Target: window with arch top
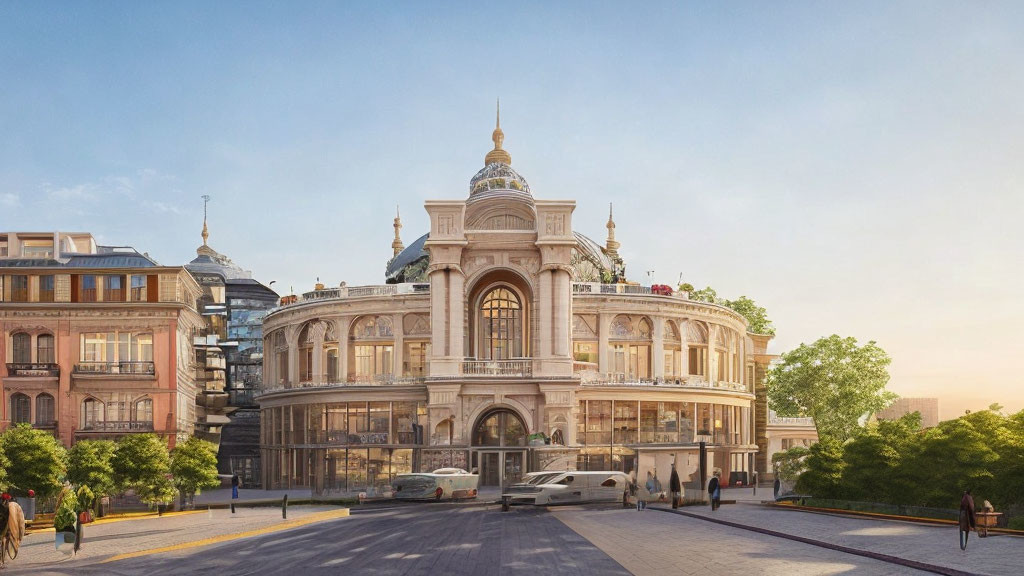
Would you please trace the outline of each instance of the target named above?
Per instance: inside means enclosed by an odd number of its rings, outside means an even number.
[[[480,341],[479,358],[487,360],[506,360],[523,356],[523,307],[519,297],[513,290],[499,285],[486,293],[481,301],[479,312]]]

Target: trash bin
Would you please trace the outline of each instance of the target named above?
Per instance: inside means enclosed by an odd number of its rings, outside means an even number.
[[[23,510],[26,521],[34,521],[36,505],[36,497],[19,497],[14,500],[20,505]]]

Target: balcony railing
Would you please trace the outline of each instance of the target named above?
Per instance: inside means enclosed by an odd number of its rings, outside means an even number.
[[[80,374],[118,374],[141,375],[155,375],[155,366],[153,361],[146,362],[83,362],[75,365],[74,372]]]
[[[82,426],[81,431],[100,432],[138,432],[151,431],[154,429],[152,421],[99,421],[97,422],[87,422]]]
[[[59,365],[54,363],[6,363],[7,371],[10,376],[25,377],[59,377],[60,373]]]
[[[392,375],[375,375],[371,376],[353,376],[345,381],[329,380],[324,380],[320,382],[310,381],[301,381],[297,383],[287,382],[280,382],[275,385],[265,386],[264,390],[255,393],[256,397],[266,392],[292,389],[315,388],[348,387],[377,386],[403,386],[423,384],[424,377],[399,377]]]
[[[810,417],[779,417],[773,412],[769,412],[768,424],[814,427],[814,420]]]
[[[270,310],[268,314],[286,306],[326,300],[397,295],[414,294],[430,294],[430,283],[403,283],[397,284],[344,287],[317,290],[305,293],[300,296],[286,296],[281,299],[281,305]]]
[[[672,377],[644,378],[622,373],[610,373],[604,374],[593,372],[577,372],[581,379],[581,384],[585,386],[652,386],[690,388],[700,388],[724,390],[743,392],[748,392],[746,385],[733,382],[709,382],[696,376],[684,377]]]
[[[532,377],[532,360],[528,359],[514,359],[512,360],[471,360],[462,362],[461,369],[462,376],[487,376],[510,377]]]

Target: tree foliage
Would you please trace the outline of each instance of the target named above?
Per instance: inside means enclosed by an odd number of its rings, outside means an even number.
[[[83,440],[74,444],[68,452],[68,465],[67,472],[68,480],[75,485],[88,486],[93,493],[100,496],[110,495],[114,492],[115,486],[112,459],[116,448],[114,442],[107,440]]]
[[[131,489],[144,502],[150,504],[166,503],[172,501],[176,493],[170,478],[170,459],[166,443],[154,434],[133,434],[121,438],[117,443],[115,452],[111,460],[115,485],[121,490]]]
[[[7,483],[9,491],[19,495],[27,495],[28,490],[34,490],[38,497],[44,498],[58,494],[62,486],[62,481],[65,471],[66,453],[63,447],[52,434],[33,428],[28,424],[19,424],[10,428],[0,436],[0,450],[9,462],[7,470]]]
[[[204,489],[210,489],[218,487],[220,483],[217,471],[216,446],[209,442],[192,436],[185,442],[177,445],[172,453],[171,470],[175,487],[190,500]]]
[[[792,483],[807,469],[806,460],[810,453],[809,448],[802,446],[795,446],[784,451],[776,453],[772,455],[772,463],[775,476],[785,483]]]
[[[867,426],[844,444],[828,436],[812,447],[803,472],[797,482],[797,491],[825,498],[944,508],[957,508],[963,490],[971,489],[976,501],[989,500],[999,510],[1024,510],[1024,440],[1024,411],[1008,416],[992,411],[980,411],[941,423],[933,428],[921,430],[919,414],[914,413],[893,421],[881,421]]]
[[[697,291],[690,283],[679,284],[678,289],[689,293],[689,298],[694,301],[711,303],[721,305],[729,308],[743,316],[748,321],[748,331],[759,334],[775,335],[775,329],[767,315],[766,309],[757,305],[755,301],[745,296],[741,296],[735,300],[722,299],[711,286]]]
[[[872,341],[860,347],[853,337],[843,338],[834,335],[822,338],[810,345],[802,344],[794,350],[783,354],[780,362],[769,369],[766,379],[767,395],[770,407],[782,417],[813,417],[819,438],[831,437],[841,443],[854,436],[862,417],[882,409],[890,404],[896,395],[885,390],[889,377],[887,367],[891,361],[888,355]]]

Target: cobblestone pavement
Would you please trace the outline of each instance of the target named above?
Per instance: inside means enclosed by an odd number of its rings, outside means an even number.
[[[116,554],[156,548],[227,534],[262,528],[283,522],[280,508],[239,508],[234,516],[227,510],[222,510],[128,520],[85,526],[82,548],[76,556],[69,556],[55,550],[53,531],[47,531],[28,535],[23,542],[18,558],[9,563],[3,573],[7,575],[24,574],[57,574],[77,573],[81,567]],[[333,507],[298,506],[289,508],[288,519],[295,520],[314,513],[337,508]]]
[[[1003,575],[1019,575],[1024,573],[1024,538],[1005,535],[992,535],[983,539],[972,532],[966,552],[959,549],[957,528],[952,525],[929,525],[906,522],[815,513],[745,504],[725,505],[712,514],[709,506],[684,507],[684,511],[850,547],[978,574]]]
[[[300,573],[304,576],[348,574],[409,575],[517,575],[544,576],[555,574],[586,576],[627,575],[627,570],[541,508],[521,508],[509,513],[502,513],[499,506],[467,506],[430,504],[355,514],[347,518],[239,540],[213,546],[120,560],[75,571],[74,576],[98,576],[184,574],[204,574],[217,575]]]
[[[757,575],[817,576],[840,574],[851,574],[871,576],[927,574],[879,561],[778,538],[714,524],[701,520],[653,510],[638,512],[634,509],[601,510],[573,507],[552,509],[553,515],[606,553],[634,574],[641,576],[732,574]]]

